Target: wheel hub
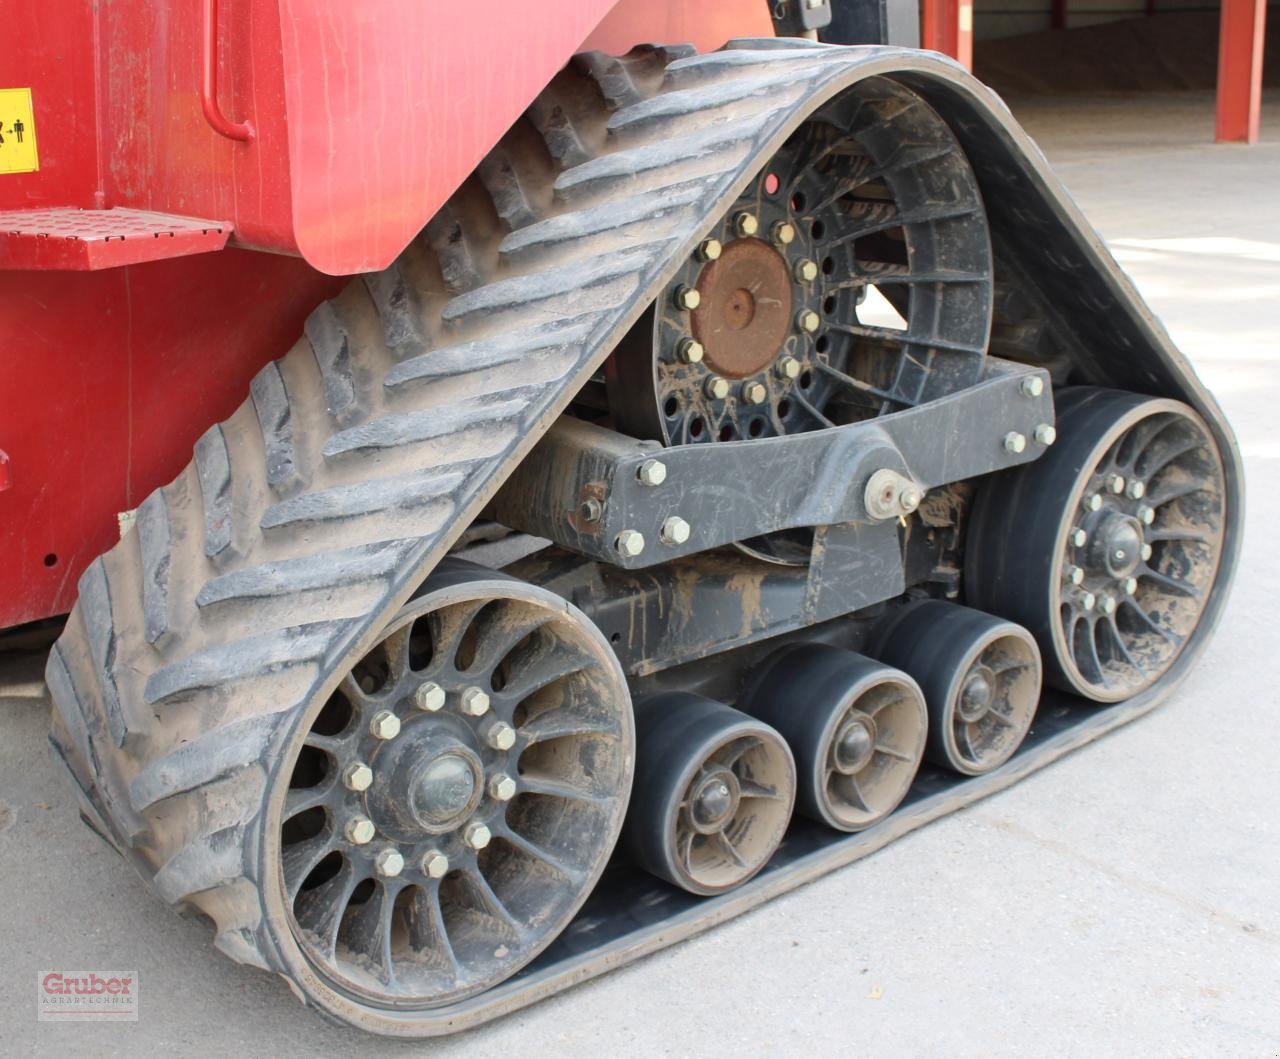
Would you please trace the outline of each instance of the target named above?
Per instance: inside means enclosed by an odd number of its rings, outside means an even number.
[[[979,664],[973,668],[966,677],[957,710],[961,720],[966,723],[972,723],[981,719],[989,710],[995,697],[995,676],[987,666]]]
[[[838,735],[833,744],[834,757],[837,770],[845,774],[853,774],[864,768],[874,754],[877,736],[875,721],[869,715],[857,714],[851,718]]]
[[[436,833],[454,829],[474,810],[480,799],[482,766],[478,758],[459,743],[456,748],[434,755],[418,765],[414,770],[409,785],[407,801],[415,818],[424,830]]]
[[[690,818],[695,831],[701,834],[710,834],[720,831],[736,813],[740,797],[740,786],[737,778],[731,770],[717,768],[696,783],[690,798]]]
[[[1090,564],[1112,578],[1122,578],[1130,576],[1142,563],[1141,553],[1144,540],[1143,526],[1139,520],[1132,516],[1114,512],[1105,517],[1091,538]]]
[[[692,313],[692,336],[703,345],[706,365],[719,375],[741,380],[764,370],[775,360],[789,332],[793,305],[792,281],[786,260],[769,244],[757,238],[739,238],[725,246],[719,258],[703,266],[696,285],[701,298],[700,307]]]

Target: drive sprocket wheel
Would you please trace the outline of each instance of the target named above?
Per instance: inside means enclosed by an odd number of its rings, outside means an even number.
[[[974,604],[1022,623],[1035,634],[1046,660],[1046,678],[1056,686],[1102,703],[1123,700],[1151,686],[1169,670],[1199,623],[1219,568],[1225,524],[1224,472],[1220,453],[1205,423],[1182,402],[1083,386],[1058,392],[1058,441],[1040,460],[990,480],[978,497],[968,532],[965,592]]]
[[[456,561],[444,562],[421,592],[408,602],[299,735],[271,800],[278,843],[278,907],[285,928],[313,971],[337,991],[375,1008],[424,1009],[478,992],[513,974],[556,937],[591,890],[612,850],[629,798],[634,740],[629,695],[615,659],[598,630],[574,608],[539,588]]]

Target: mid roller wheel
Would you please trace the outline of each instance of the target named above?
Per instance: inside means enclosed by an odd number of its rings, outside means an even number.
[[[923,693],[909,674],[840,648],[817,643],[786,646],[767,659],[753,678],[740,705],[748,713],[776,727],[792,748],[800,778],[797,799],[797,810],[840,831],[860,831],[884,819],[904,799],[917,772],[925,747],[928,718]]]
[[[931,600],[905,606],[877,629],[868,650],[878,658],[911,674],[923,690],[930,714],[926,755],[932,762],[966,775],[979,775],[999,767],[1013,755],[1031,727],[1041,691],[1041,661],[1035,641],[1024,628],[976,610],[941,601]]]
[[[1218,570],[1226,515],[1222,458],[1208,429],[1192,409],[1179,402],[1108,390],[1077,388],[1058,394],[1058,442],[1037,461],[990,480],[978,497],[968,532],[965,587],[970,602],[1023,624],[1034,633],[1045,657],[1047,679],[1057,687],[1103,703],[1125,699],[1151,686],[1167,672],[1198,625]]]
[[[553,940],[587,896],[606,863],[621,825],[630,789],[634,736],[627,685],[607,642],[583,615],[545,590],[454,560],[444,564],[388,625],[377,644],[349,673],[300,738],[276,796],[280,909],[310,970],[336,991],[368,1007],[410,1009],[436,1006],[480,991],[511,975]]]
[[[624,842],[635,860],[648,871],[694,894],[707,895],[722,893],[744,883],[764,867],[785,833],[795,800],[795,766],[788,745],[774,729],[722,703],[687,692],[668,692],[650,697],[636,706],[637,758],[635,793],[624,829]]]

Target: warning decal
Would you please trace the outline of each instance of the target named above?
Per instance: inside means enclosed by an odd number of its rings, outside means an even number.
[[[31,92],[29,88],[0,89],[0,174],[33,172],[39,169]]]

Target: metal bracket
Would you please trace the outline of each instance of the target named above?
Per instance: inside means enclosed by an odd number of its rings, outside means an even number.
[[[1054,439],[1052,396],[1046,371],[988,357],[984,379],[962,391],[879,418],[807,433],[755,440],[661,448],[577,419],[561,418],[506,482],[489,509],[496,520],[591,557],[629,569],[642,568],[783,529],[894,519],[911,512],[926,490],[1025,463],[1037,458]],[[874,474],[892,471],[893,495],[885,506],[869,504],[867,487]]]

